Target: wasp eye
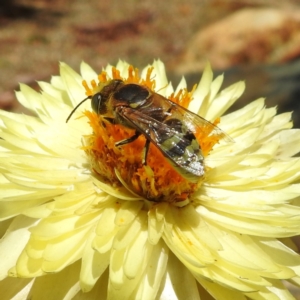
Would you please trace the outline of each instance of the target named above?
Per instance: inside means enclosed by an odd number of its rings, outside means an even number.
[[[93,95],[91,103],[92,108],[94,112],[99,113],[101,102],[101,94],[99,93],[95,93],[97,94]]]

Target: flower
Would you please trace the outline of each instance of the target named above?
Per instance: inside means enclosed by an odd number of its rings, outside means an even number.
[[[300,258],[291,239],[300,232],[299,190],[300,160],[296,155],[300,147],[299,129],[293,129],[289,113],[276,115],[276,108],[265,108],[263,99],[259,99],[239,110],[222,116],[243,92],[244,85],[241,81],[220,92],[223,76],[214,79],[208,64],[198,86],[189,95],[183,78],[175,91],[167,80],[163,64],[156,60],[153,65],[144,69],[141,74],[142,81],[153,91],[177,101],[187,99],[188,109],[214,123],[234,141],[228,142],[217,141],[208,131],[199,143],[203,151],[205,172],[197,184],[180,179],[176,190],[154,166],[158,161],[164,171],[168,164],[152,144],[148,154],[151,160],[158,154],[157,162],[147,165],[135,161],[144,151],[138,143],[135,148],[131,143],[120,148],[114,146],[121,131],[129,137],[126,126],[114,125],[91,111],[89,100],[81,104],[67,124],[66,119],[76,105],[97,87],[97,75],[86,63],[81,64],[81,76],[65,64],[61,64],[60,76],[53,77],[50,83],[40,82],[41,94],[22,84],[17,96],[20,103],[34,112],[36,116],[22,115],[1,111],[0,169],[1,191],[0,214],[2,238],[0,245],[0,287],[3,299],[22,298],[42,299],[46,294],[48,299],[176,299],[228,299],[288,299],[292,297],[281,281],[285,280],[300,285]],[[141,82],[136,70],[120,60],[115,69],[109,65],[99,77],[100,83],[119,77],[126,81]],[[151,196],[156,191],[165,196],[148,201],[147,191],[151,189]],[[109,138],[112,146],[107,150],[98,144]],[[161,176],[160,189],[157,190],[156,176]],[[139,176],[129,166],[137,164]],[[84,89],[81,83],[83,79],[87,82]],[[126,165],[117,165],[121,159]],[[107,151],[103,158],[100,151]],[[116,136],[111,134],[117,128]]]

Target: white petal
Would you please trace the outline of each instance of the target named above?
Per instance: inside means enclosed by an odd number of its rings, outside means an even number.
[[[136,218],[127,226],[122,226],[118,232],[115,236],[113,244],[113,248],[117,250],[123,249],[124,248],[131,244],[132,242],[139,233],[141,229],[142,225],[142,223],[146,221],[144,214],[139,214],[137,218]],[[142,215],[145,218],[141,219]]]
[[[6,233],[0,242],[0,252],[1,262],[0,275],[0,279],[7,277],[9,269],[15,265],[18,258],[20,254],[23,250],[30,237],[30,233],[28,229],[33,226],[36,222],[36,220],[20,215],[13,220]]]
[[[164,220],[158,220],[156,217],[156,209],[153,209],[148,212],[148,238],[149,242],[153,245],[157,244],[157,243],[161,237],[164,229]]]
[[[91,233],[88,237],[85,247],[83,251],[82,260],[82,264],[80,272],[80,285],[83,292],[88,292],[92,289],[99,278],[104,272],[107,268],[109,264],[109,260],[110,252],[108,251],[105,253],[100,253],[96,250],[94,250],[92,246],[94,238],[95,238],[95,234]]]
[[[264,105],[264,100],[265,99],[261,98],[254,101],[240,109],[224,116],[222,116],[222,129],[231,136],[234,132],[238,137],[240,131],[247,126],[248,126],[249,122],[252,122],[252,117],[257,115],[257,113],[261,111],[263,109]]]
[[[164,243],[160,243],[154,248],[151,255],[144,273],[141,277],[140,283],[139,283],[137,291],[135,293],[135,298],[137,299],[150,300],[154,299],[157,295],[159,289],[164,283],[163,278],[165,275],[168,258],[169,250]]]
[[[234,217],[225,213],[221,214],[216,213],[208,211],[205,207],[200,207],[196,210],[201,214],[201,216],[211,222],[215,222],[228,229],[234,231],[244,234],[252,234],[254,233],[261,236],[266,237],[288,237],[292,235],[296,235],[299,234],[299,227],[293,228],[287,228],[280,226],[275,227],[270,223],[255,220],[251,220],[246,218],[240,217],[237,213]]]
[[[198,86],[193,95],[193,99],[190,104],[189,108],[191,111],[196,113],[205,118],[205,114],[208,107],[208,102],[209,98],[208,97],[210,89],[211,84],[213,79],[213,75],[210,64],[208,63],[207,63],[204,70],[200,81]]]
[[[128,73],[129,65],[127,62],[120,60],[119,60],[116,66],[116,67],[120,72],[121,77],[126,78],[128,77]],[[112,66],[107,66],[106,70],[111,77],[112,70]]]
[[[300,149],[300,130],[298,129],[293,129],[289,130],[285,130],[281,132],[279,136],[280,140],[280,147],[276,156],[279,158],[287,158],[295,155],[299,153]]]
[[[83,61],[80,65],[80,71],[83,79],[87,81],[88,82],[92,81],[97,79],[97,75],[98,75],[91,67],[91,66],[84,62]]]
[[[244,82],[238,82],[234,84],[223,90],[222,91],[218,96],[214,98],[214,100],[210,105],[206,113],[202,115],[205,118],[211,121],[212,121],[221,116],[225,112],[226,112],[229,107],[241,96],[245,88],[245,86]]]
[[[79,272],[80,268],[80,263],[78,262],[66,268],[62,271],[58,273],[44,276],[36,278],[28,297],[30,299],[43,299],[47,294],[47,300],[55,300],[59,299],[68,300],[74,299],[74,296],[79,292],[80,288],[78,281]]]
[[[64,98],[67,94],[66,92],[62,90],[47,82],[39,81],[38,82],[39,85],[43,91],[43,95],[45,95],[52,96],[55,100],[53,104],[54,105],[65,103],[63,100]]]
[[[82,82],[82,77],[67,65],[61,62],[60,67],[60,73],[66,90],[72,103],[73,107],[82,100],[86,97],[84,87],[83,89]]]
[[[143,201],[134,201],[136,202],[126,201],[128,202],[123,202],[116,216],[115,220],[115,224],[119,226],[122,226],[127,225],[132,222],[135,217],[137,216],[143,205]]]
[[[200,284],[215,298],[213,299],[222,300],[226,300],[230,299],[239,300],[245,300],[247,299],[245,295],[239,291],[236,291],[232,289],[224,287],[221,285],[217,284],[213,282],[207,281],[206,280],[201,278],[202,279],[199,279]]]
[[[169,257],[166,280],[163,291],[160,297],[161,300],[177,299],[180,300],[193,300],[200,299],[200,297],[195,278],[193,276],[187,268],[172,254],[170,254]]]
[[[136,235],[134,240],[128,248],[124,262],[124,274],[127,278],[132,279],[136,277],[143,263],[144,257],[144,252],[148,246],[147,247],[148,240],[147,242],[148,237],[146,225],[146,218],[147,218],[146,214],[140,214],[140,216],[143,216],[140,221],[143,226],[138,234]]]
[[[43,109],[42,105],[43,99],[42,95],[34,90],[28,86],[23,84],[20,84],[20,92],[16,92],[16,96],[18,100],[22,105],[30,110],[34,111],[37,115],[43,114]]]
[[[187,85],[186,81],[184,77],[182,77],[175,91],[175,95],[176,94],[182,89],[184,89],[188,86]]]
[[[158,90],[162,91],[168,84],[165,67],[161,60],[155,60],[153,63],[154,70],[153,71],[151,75],[155,78],[156,84],[156,90]]]

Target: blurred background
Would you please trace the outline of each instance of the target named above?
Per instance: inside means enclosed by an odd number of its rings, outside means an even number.
[[[115,64],[119,59],[123,59],[141,68],[158,57],[165,62],[168,74],[175,85],[183,73],[186,77],[190,86],[197,82],[206,61],[210,61],[216,74],[225,73],[224,87],[239,80],[245,80],[247,88],[242,98],[233,109],[259,97],[266,97],[267,106],[277,105],[279,112],[294,111],[293,118],[296,127],[300,127],[300,107],[299,103],[300,87],[300,0],[189,0],[183,1],[177,0],[156,2],[152,0],[103,1],[95,0],[84,1],[76,0],[1,0],[0,7],[0,108],[15,111],[21,111],[14,97],[14,90],[18,90],[18,83],[23,82],[37,89],[36,81],[43,80],[48,81],[52,75],[58,74],[58,61],[65,61],[78,71],[80,62],[83,60],[90,64],[95,70],[99,70],[108,63]]]
[[[266,106],[277,106],[279,112],[294,111],[293,116],[295,127],[300,127],[300,0],[181,0],[163,1],[143,0],[111,1],[91,0],[87,1],[73,0],[1,0],[0,7],[0,108],[17,112],[25,111],[17,102],[14,95],[20,82],[25,83],[38,90],[37,81],[49,81],[52,75],[58,74],[58,61],[64,61],[78,71],[81,60],[88,63],[99,73],[104,65],[115,64],[120,58],[140,68],[159,58],[165,63],[168,75],[175,86],[184,74],[190,87],[198,82],[204,66],[207,61],[211,63],[215,74],[226,73],[223,88],[239,80],[246,80],[246,92],[232,109],[236,109],[259,97],[266,97]],[[300,300],[299,289],[292,291]]]

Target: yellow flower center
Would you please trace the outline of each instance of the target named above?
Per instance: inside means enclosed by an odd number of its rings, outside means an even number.
[[[200,178],[198,183],[190,182],[184,178],[175,170],[164,156],[157,146],[151,143],[147,156],[147,164],[143,163],[146,139],[142,134],[133,142],[120,146],[116,147],[115,143],[131,137],[135,134],[135,130],[120,124],[113,124],[104,119],[101,115],[91,111],[87,111],[83,114],[88,118],[93,131],[91,135],[85,138],[86,144],[84,148],[90,160],[93,171],[100,176],[103,181],[117,188],[124,185],[132,191],[151,201],[161,201],[174,202],[183,201],[190,197],[193,192],[198,189],[204,178]],[[128,78],[122,78],[119,71],[113,67],[111,77],[104,71],[98,76],[99,84],[92,80],[90,89],[86,81],[83,81],[87,96],[92,96],[101,90],[101,86],[112,79],[119,79],[123,80],[125,84],[133,83],[145,86],[154,92],[155,88],[155,81],[151,75],[153,68],[148,68],[147,74],[145,80],[139,77],[138,70],[130,66],[128,72]],[[210,135],[211,128],[205,128],[205,124],[195,135],[204,156],[206,156],[219,139],[217,135]],[[185,89],[180,90],[176,95],[174,93],[167,98],[186,108],[187,108],[192,98],[196,85],[190,93]]]

